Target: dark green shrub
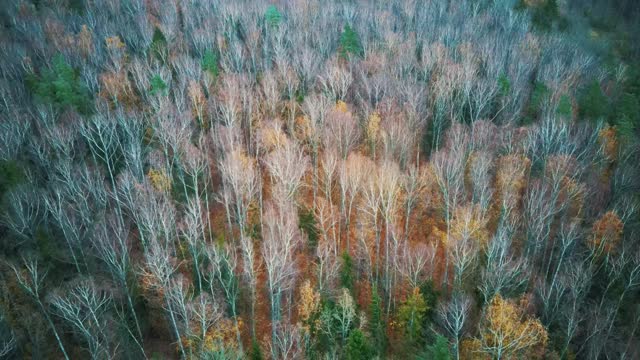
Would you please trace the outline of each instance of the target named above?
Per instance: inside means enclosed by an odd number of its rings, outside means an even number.
[[[26,84],[28,89],[41,101],[63,109],[71,107],[81,113],[86,114],[90,112],[91,107],[89,91],[80,81],[78,72],[69,65],[66,62],[62,55],[58,54],[52,59],[52,68],[49,70],[43,70],[40,76],[34,73],[26,75]]]
[[[559,11],[558,7],[557,0],[546,0],[533,8],[532,18],[532,22],[535,27],[540,30],[551,30],[554,22],[559,19]]]
[[[340,274],[341,286],[350,290],[353,290],[354,279],[353,276],[353,263],[352,259],[346,250],[342,255],[342,265],[340,270]]]
[[[313,211],[304,209],[300,209],[298,214],[299,218],[299,228],[304,231],[307,236],[310,248],[314,249],[317,245],[318,239],[318,234],[317,223]]]
[[[549,89],[544,83],[540,82],[536,82],[531,96],[530,103],[531,109],[536,112],[540,111],[543,104],[549,94]]]
[[[580,117],[595,121],[599,119],[607,117],[608,109],[609,106],[607,97],[604,94],[598,81],[593,81],[583,92],[579,102],[579,111]]]
[[[218,76],[219,72],[218,61],[218,57],[216,53],[208,49],[205,53],[201,63],[202,69],[210,73],[214,78]]]
[[[528,104],[523,115],[522,124],[525,125],[533,123],[537,119],[540,114],[542,107],[547,100],[549,95],[549,90],[547,86],[543,83],[538,81],[534,83],[533,89],[530,96]]]
[[[22,168],[17,162],[12,160],[6,161],[0,161],[0,199],[4,193],[12,188],[17,185],[23,182],[24,178],[24,173]]]
[[[559,8],[557,0],[543,0],[533,5],[529,5],[525,0],[518,0],[513,8],[518,11],[525,11],[530,10],[531,14],[531,21],[534,28],[541,31],[551,31],[555,24],[558,30],[563,31],[569,27],[569,23],[568,19],[560,14]]]
[[[251,350],[250,357],[253,360],[263,360],[264,358],[262,354],[262,351],[260,347],[258,342],[254,339],[252,342],[252,346]]]
[[[150,81],[150,94],[155,95],[159,93],[162,94],[166,94],[167,89],[167,85],[166,84],[159,75],[154,75]]]
[[[559,115],[566,118],[570,118],[572,114],[572,106],[570,97],[567,95],[562,95],[560,99],[559,100],[556,111],[558,115]]]
[[[156,27],[153,34],[152,41],[150,48],[151,54],[155,56],[161,60],[165,59],[167,54],[167,41],[164,35],[160,29]]]
[[[618,129],[618,132],[623,138],[628,140],[632,138],[638,128],[640,121],[640,103],[638,98],[632,94],[626,94],[622,95],[616,107],[616,114],[613,120]]]
[[[510,95],[511,85],[511,84],[510,80],[506,74],[502,73],[499,77],[498,80],[499,92],[500,96],[501,96],[505,97]]]

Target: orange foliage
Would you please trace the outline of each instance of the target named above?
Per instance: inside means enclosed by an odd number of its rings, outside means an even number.
[[[588,242],[589,247],[597,254],[609,254],[616,249],[622,237],[624,226],[623,222],[614,211],[609,211],[602,216],[601,218],[594,222],[592,229],[592,235]]]
[[[610,162],[614,162],[617,160],[619,143],[617,136],[616,128],[611,126],[607,125],[598,133],[598,140],[602,147],[605,156]]]
[[[91,32],[86,25],[82,25],[80,33],[77,36],[77,44],[82,54],[85,58],[89,56],[94,50],[93,42]]]
[[[156,190],[161,192],[165,192],[170,190],[172,181],[162,170],[150,169],[147,175],[152,185]]]
[[[225,318],[218,321],[215,326],[213,326],[208,330],[204,340],[204,348],[210,351],[215,351],[220,349],[224,346],[225,349],[233,349],[238,347],[237,339],[236,335],[237,331],[234,321]],[[237,326],[242,330],[243,323],[239,318]]]
[[[489,234],[486,228],[487,221],[478,205],[467,205],[465,206],[460,206],[454,209],[454,215],[451,224],[451,233],[452,237],[462,239],[473,239],[479,245],[483,247],[486,246],[489,238]]]
[[[367,124],[366,131],[366,135],[372,147],[375,146],[378,136],[380,129],[381,118],[378,112],[373,112],[369,117]]]
[[[206,99],[202,90],[201,86],[195,80],[190,80],[188,88],[188,94],[191,102],[193,115],[202,125],[206,114],[205,111]]]
[[[120,39],[117,35],[112,37],[107,37],[105,40],[106,45],[109,50],[119,50],[124,49],[125,45]]]
[[[310,330],[310,326],[309,322],[312,317],[319,311],[320,307],[320,294],[314,290],[311,284],[310,280],[306,280],[300,288],[299,296],[299,300],[297,308],[298,312],[298,317],[302,324],[302,328],[307,334]]]
[[[342,113],[349,113],[348,106],[344,101],[340,100],[338,100],[335,107],[335,110]]]
[[[314,130],[310,120],[308,116],[304,115],[297,117],[295,121],[296,136],[299,140],[304,141],[310,139],[314,136]]]
[[[266,151],[270,151],[284,146],[290,141],[284,132],[283,132],[279,122],[275,121],[273,121],[263,124],[259,131],[260,144]]]
[[[498,169],[496,178],[497,198],[496,196],[498,208],[503,206],[510,208],[516,208],[520,200],[522,193],[527,185],[527,175],[530,165],[530,161],[526,156],[512,154],[500,157],[498,164]]]
[[[518,303],[504,299],[498,294],[488,307],[482,320],[482,326],[480,330],[480,338],[469,344],[473,348],[490,356],[507,359],[534,358],[542,358],[548,339],[547,331],[538,319],[527,317],[524,312],[528,304],[524,298]]]
[[[102,87],[100,94],[103,97],[115,103],[124,104],[128,106],[131,106],[137,102],[137,98],[133,90],[133,87],[124,69],[120,70],[121,71],[105,73],[100,75],[100,80]]]
[[[61,22],[47,17],[44,24],[44,32],[46,36],[49,43],[53,44],[57,50],[66,49],[73,49],[75,46],[75,40],[73,35],[66,33],[64,24]]]

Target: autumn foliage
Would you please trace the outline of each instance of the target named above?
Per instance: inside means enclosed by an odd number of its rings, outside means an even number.
[[[434,1],[343,1],[13,0],[0,5],[0,358],[121,359],[560,359],[640,358],[637,299],[640,286],[639,153],[640,110],[639,31],[632,1],[478,0]],[[624,15],[605,22],[607,14]]]

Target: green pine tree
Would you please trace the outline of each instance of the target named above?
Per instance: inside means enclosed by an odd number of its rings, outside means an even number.
[[[598,81],[593,81],[585,90],[580,98],[579,105],[579,111],[581,118],[585,118],[594,121],[607,117],[608,107],[609,107],[608,100],[605,94],[604,94]]]
[[[511,85],[511,83],[508,76],[504,73],[503,73],[499,76],[498,81],[498,83],[500,96],[506,97],[510,95]]]
[[[161,94],[165,94],[167,89],[167,85],[166,84],[159,75],[154,75],[150,81],[151,85],[150,92],[151,95],[155,95],[159,93]]]
[[[352,259],[346,250],[342,255],[342,265],[340,270],[340,274],[341,286],[348,289],[352,291],[354,283],[353,274],[353,263]]]
[[[274,5],[270,5],[267,9],[265,13],[265,21],[269,26],[273,27],[277,27],[280,23],[282,19],[282,15]]]
[[[361,57],[365,54],[361,45],[359,35],[355,31],[350,25],[345,25],[342,33],[340,39],[340,56],[344,58],[351,56]]]
[[[216,53],[210,50],[207,50],[204,55],[202,60],[201,65],[203,69],[211,74],[214,78],[218,76],[219,72],[218,61],[218,57]]]
[[[251,360],[263,360],[262,350],[261,349],[257,341],[254,339],[252,342],[251,354],[250,356]]]
[[[167,52],[167,42],[166,38],[160,29],[156,27],[153,34],[152,38],[152,42],[150,46],[151,53],[159,59],[162,60],[166,58]]]
[[[380,355],[384,354],[387,339],[386,338],[385,324],[383,316],[382,301],[377,289],[377,287],[374,283],[372,290],[372,297],[369,309],[370,317],[369,327],[372,338],[377,354]]]
[[[26,85],[40,101],[52,104],[59,108],[73,108],[79,112],[85,114],[89,113],[91,107],[88,89],[81,83],[77,71],[67,64],[63,56],[59,54],[52,59],[52,69],[43,71],[41,76],[32,73],[26,76]]]
[[[309,245],[313,250],[317,245],[318,239],[318,235],[317,222],[314,215],[312,210],[300,209],[298,216],[299,224],[299,228],[304,231],[308,239]]]
[[[351,360],[367,360],[372,358],[373,354],[371,347],[368,340],[362,331],[358,329],[354,329],[349,336],[346,347],[346,359]]]
[[[420,288],[415,287],[411,294],[401,306],[398,311],[398,318],[411,342],[415,341],[422,333],[422,326],[425,315],[428,309],[428,307],[425,300],[420,292]]]
[[[566,118],[570,118],[572,113],[572,107],[571,100],[569,96],[565,94],[561,96],[558,103],[556,111],[558,115],[559,115]]]
[[[437,333],[435,340],[433,344],[427,346],[425,351],[417,357],[420,360],[450,360],[452,359],[448,341],[447,338]]]

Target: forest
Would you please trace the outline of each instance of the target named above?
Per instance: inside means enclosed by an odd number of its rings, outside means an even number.
[[[627,0],[0,0],[0,359],[216,359],[404,359],[409,360],[640,359],[640,2]]]

